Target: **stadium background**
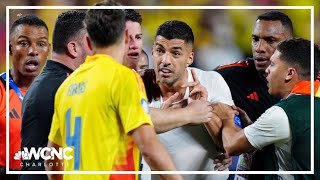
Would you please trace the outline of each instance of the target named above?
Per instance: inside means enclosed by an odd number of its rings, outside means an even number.
[[[196,9],[190,10],[137,10],[141,13],[143,20],[142,27],[144,47],[150,58],[152,45],[155,32],[158,26],[166,20],[178,19],[187,22],[193,30],[195,35],[195,62],[193,65],[205,70],[210,70],[221,64],[225,64],[239,60],[251,55],[251,34],[257,15],[267,10],[217,10],[213,9],[207,10],[200,10]],[[49,30],[50,43],[54,24],[56,17],[66,9],[60,9],[58,6],[89,6],[101,0],[10,0],[0,0],[1,5],[0,18],[0,72],[5,71],[6,48],[6,15],[5,6],[57,6],[56,10],[10,10],[9,23],[11,24],[18,16],[29,13],[36,14],[47,23]],[[188,6],[281,6],[314,6],[315,22],[314,36],[316,44],[320,44],[320,14],[319,10],[320,0],[299,0],[295,1],[287,0],[239,0],[235,1],[231,0],[224,1],[220,0],[160,0],[118,0],[121,4],[129,6],[142,6],[146,5],[151,6],[175,6],[179,5]],[[294,10],[281,10],[289,15],[293,22],[295,34],[296,37],[311,38],[310,31],[310,10]]]

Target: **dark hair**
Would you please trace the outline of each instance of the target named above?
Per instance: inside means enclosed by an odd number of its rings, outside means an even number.
[[[141,16],[136,10],[132,9],[125,9],[125,20],[127,21],[138,22],[141,26],[142,21],[142,17]]]
[[[63,13],[59,15],[56,21],[53,33],[53,51],[57,53],[64,53],[68,42],[72,39],[76,39],[78,37],[83,35],[80,31],[86,30],[85,27],[84,21],[86,16],[86,12],[72,10],[72,11],[63,12]]]
[[[308,40],[301,38],[296,38],[292,39],[286,40],[282,42],[277,46],[277,50],[281,53],[279,58],[289,64],[295,66],[296,69],[297,67],[299,78],[307,80],[310,80],[311,72],[310,70],[311,66],[311,42]],[[314,55],[315,64],[319,64],[319,48],[315,43],[314,45]],[[317,74],[315,71],[315,75]]]
[[[257,17],[257,20],[276,21],[279,20],[284,27],[288,30],[292,37],[293,35],[293,27],[291,19],[285,14],[279,11],[269,11],[262,14]]]
[[[174,39],[179,39],[183,40],[187,43],[191,43],[193,47],[194,41],[194,36],[192,30],[189,25],[184,22],[176,20],[172,20],[174,21],[168,21],[160,25],[157,30],[156,35],[157,36],[162,36],[167,39],[169,40]]]
[[[29,14],[25,15],[15,20],[12,25],[10,29],[10,37],[11,35],[15,30],[17,26],[22,25],[26,25],[40,27],[44,27],[48,32],[48,28],[46,24],[43,20],[36,16],[32,14]]]
[[[121,4],[113,0],[105,0],[94,4],[94,6],[121,6]]]
[[[87,30],[90,38],[93,44],[97,47],[107,47],[115,43],[122,37],[123,37],[125,28],[125,15],[124,10],[118,9],[90,9],[87,14],[86,22],[87,26]],[[102,2],[95,5],[99,6],[105,6],[110,4],[110,2]],[[115,5],[118,3],[114,3]]]

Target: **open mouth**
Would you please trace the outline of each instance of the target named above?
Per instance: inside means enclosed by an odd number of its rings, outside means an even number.
[[[36,60],[31,60],[27,61],[26,65],[25,63],[26,69],[27,71],[31,71],[32,72],[37,70],[39,66],[39,62]]]
[[[268,65],[269,61],[269,59],[263,58],[255,58],[255,64],[258,66],[264,66]]]
[[[133,53],[128,53],[128,57],[132,59],[138,59],[139,55],[139,53],[137,52],[131,52]]]
[[[159,70],[160,73],[159,74],[163,77],[169,77],[172,73],[172,71],[170,69],[166,68],[160,68],[160,72]]]

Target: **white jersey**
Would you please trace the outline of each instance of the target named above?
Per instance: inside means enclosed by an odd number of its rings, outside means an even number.
[[[181,127],[173,129],[164,133],[158,134],[158,138],[168,151],[172,158],[174,163],[179,171],[215,171],[213,160],[217,155],[222,154],[217,149],[217,148],[206,129],[203,125],[186,125]],[[230,89],[220,74],[213,71],[203,71],[199,69],[193,68],[200,82],[208,91],[208,101],[213,102],[222,102],[230,105],[234,104],[231,96]],[[224,180],[228,178],[228,174],[203,174],[199,175],[183,175],[184,180]],[[162,104],[162,97],[157,101],[153,100],[150,105],[151,107],[160,108]],[[142,180],[159,179],[156,175],[146,175],[142,175]],[[187,68],[188,74],[188,82],[193,82],[191,71],[191,68]],[[143,160],[143,170],[149,170],[148,166]],[[187,99],[189,95],[189,90],[187,87],[184,99]]]
[[[275,144],[275,152],[278,159],[279,171],[288,171],[292,170],[291,163],[291,137],[290,126],[288,118],[284,110],[280,107],[276,106],[272,106],[255,121],[252,125],[248,126],[244,129],[244,133],[247,139],[254,148],[260,149],[270,144]],[[293,175],[278,174],[284,179],[294,179]]]

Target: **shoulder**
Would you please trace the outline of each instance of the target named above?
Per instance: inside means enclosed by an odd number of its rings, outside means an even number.
[[[225,81],[224,79],[218,72],[214,71],[205,71],[195,68],[191,68],[189,69],[193,69],[199,80],[201,84],[203,84],[205,86],[210,86],[217,85],[221,83],[225,83]]]
[[[102,57],[106,59],[107,60],[102,60],[98,62],[100,69],[101,70],[108,74],[113,74],[117,76],[116,80],[117,79],[124,79],[130,76],[134,77],[135,73],[133,70],[119,63],[114,59],[110,56],[105,56],[107,57]]]
[[[227,70],[231,70],[237,68],[250,68],[250,61],[252,60],[248,59],[245,59],[247,60],[241,60],[234,63],[223,65],[218,66],[215,70],[218,71],[222,71],[222,70],[226,71]]]
[[[264,112],[260,117],[266,117],[270,118],[272,116],[279,116],[286,115],[285,112],[282,107],[280,107],[276,105],[275,105],[271,107]]]
[[[192,70],[190,69],[194,70],[195,74],[196,74],[200,81],[204,79],[211,79],[212,81],[212,78],[222,78],[220,74],[215,71],[204,71],[200,69],[192,67],[187,68],[189,69]]]
[[[281,127],[285,127],[287,126],[283,126],[288,123],[288,117],[284,109],[278,106],[274,105],[265,111],[257,120],[254,124],[257,124],[258,126],[265,127],[271,127],[277,129],[275,128]]]

